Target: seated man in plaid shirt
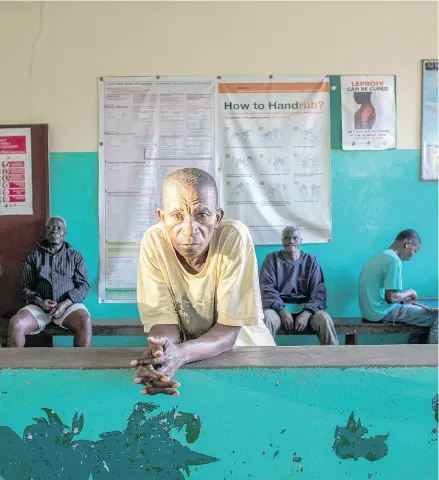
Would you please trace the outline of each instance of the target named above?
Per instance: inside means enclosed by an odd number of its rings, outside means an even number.
[[[23,270],[21,286],[22,295],[26,301],[27,305],[11,318],[8,330],[8,347],[23,347],[25,343],[25,335],[31,335],[39,333],[51,322],[74,332],[74,347],[89,347],[91,342],[91,321],[89,313],[83,303],[89,291],[88,276],[82,255],[73,249],[64,239],[67,233],[65,220],[60,217],[52,217],[47,220],[45,228],[45,237],[35,250],[28,255]]]

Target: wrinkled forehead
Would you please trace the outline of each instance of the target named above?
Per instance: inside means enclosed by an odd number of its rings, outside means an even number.
[[[165,184],[162,197],[163,207],[165,211],[177,208],[184,208],[196,206],[204,206],[214,210],[216,209],[216,201],[215,194],[212,188],[207,185],[200,185],[195,188],[177,184],[169,183],[171,184]]]
[[[292,227],[288,227],[283,230],[282,235],[283,238],[288,236],[289,237],[301,237],[300,230],[296,228]]]

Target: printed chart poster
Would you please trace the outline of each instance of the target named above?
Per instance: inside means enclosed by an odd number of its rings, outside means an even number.
[[[249,227],[254,242],[259,245],[280,244],[282,231],[285,226],[297,225],[302,229],[304,243],[328,242],[331,238],[330,150],[329,137],[329,85],[327,77],[277,77],[276,80],[241,77],[230,79],[223,77],[223,83],[218,84],[218,176],[222,203],[226,216],[242,221]]]
[[[438,124],[438,60],[423,60],[423,96],[422,119],[422,165],[421,172],[422,180],[431,181],[437,181],[439,178],[439,157]]]
[[[157,221],[156,211],[161,204],[161,186],[163,181],[172,171],[185,167],[199,167],[214,174],[216,80],[199,78],[188,80],[184,78],[123,78],[109,77],[102,79],[100,87],[100,149],[99,153],[100,171],[99,203],[100,213],[100,266],[99,289],[100,301],[123,303],[135,302],[139,245],[144,232]]]
[[[0,129],[0,215],[33,215],[32,177],[31,132],[29,128],[13,128],[9,129]]]
[[[342,129],[342,150],[383,150],[396,148],[396,118],[395,95],[395,76],[385,76],[372,75],[368,76],[341,76]]]

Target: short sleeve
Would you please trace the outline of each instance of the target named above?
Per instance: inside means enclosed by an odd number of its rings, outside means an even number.
[[[402,290],[402,265],[401,261],[397,258],[392,258],[390,262],[386,266],[384,281],[384,290],[394,290],[398,291]]]
[[[233,230],[226,240],[222,253],[224,260],[218,280],[217,293],[217,322],[224,325],[237,326],[247,326],[258,325],[263,321],[262,306],[259,285],[257,262],[253,243],[248,232],[243,235]]]
[[[166,282],[164,277],[155,259],[156,253],[151,240],[148,236],[148,231],[143,238],[140,247],[137,280],[137,301],[139,313],[145,332],[148,332],[152,326],[159,324],[179,324],[179,318],[175,308],[172,293]]]

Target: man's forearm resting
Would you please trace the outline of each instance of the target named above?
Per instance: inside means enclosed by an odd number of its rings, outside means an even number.
[[[180,329],[178,325],[172,324],[157,324],[150,328],[148,335],[151,337],[156,337],[160,336],[167,337],[172,343],[176,344],[180,344]]]
[[[406,290],[399,292],[395,290],[386,290],[385,293],[385,298],[386,302],[390,304],[395,303],[401,303],[410,300],[412,291],[409,289],[410,290]]]
[[[213,328],[206,333],[195,340],[191,340],[183,343],[180,347],[183,351],[185,363],[189,363],[216,356],[231,349],[235,343],[241,327],[233,326],[228,326],[216,323]]]

